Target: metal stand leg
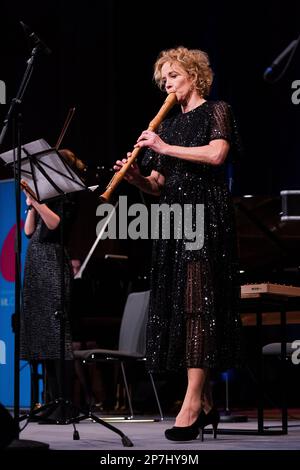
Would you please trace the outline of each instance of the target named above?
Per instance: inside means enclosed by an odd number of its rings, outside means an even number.
[[[151,372],[149,372],[149,374],[151,382],[155,396],[159,411],[160,416],[160,420],[163,421],[164,418],[163,417],[162,409],[160,403],[158,396],[157,390],[155,385],[153,377]]]
[[[228,372],[229,371],[225,372],[225,410],[220,416],[220,421],[223,422],[246,422],[248,421],[248,417],[246,415],[242,415],[232,414],[229,407],[229,383]]]
[[[258,434],[263,434],[264,428],[264,411],[263,388],[264,390],[263,383],[263,371],[262,340],[262,311],[258,309],[256,313],[257,331],[257,372],[258,376],[257,399],[257,412],[258,430]]]
[[[286,311],[284,307],[280,312],[281,326],[281,340],[282,338],[281,345],[281,381],[280,379],[281,387],[281,394],[282,406],[281,410],[282,414],[282,429],[285,434],[288,434],[288,421],[287,398],[286,390],[287,372],[287,340],[286,317]]]

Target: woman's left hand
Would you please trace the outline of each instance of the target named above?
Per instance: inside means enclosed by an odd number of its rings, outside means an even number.
[[[144,130],[140,136],[137,140],[137,142],[134,147],[147,147],[160,154],[166,154],[167,145],[155,132],[147,130]]]

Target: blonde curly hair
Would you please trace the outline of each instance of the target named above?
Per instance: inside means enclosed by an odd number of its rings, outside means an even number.
[[[204,51],[196,49],[189,49],[182,46],[161,51],[154,65],[154,79],[160,89],[164,90],[164,85],[161,73],[162,68],[165,63],[178,64],[181,68],[185,70],[189,77],[194,81],[195,87],[201,96],[205,98],[209,94],[213,79],[213,72],[210,66],[209,57]]]

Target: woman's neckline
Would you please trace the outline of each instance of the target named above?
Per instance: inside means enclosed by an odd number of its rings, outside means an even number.
[[[200,104],[192,109],[186,112],[181,112],[182,115],[186,115],[191,113],[197,110],[207,103],[208,101],[206,100],[204,101]]]

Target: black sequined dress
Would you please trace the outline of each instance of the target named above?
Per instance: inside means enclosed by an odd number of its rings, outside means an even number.
[[[29,242],[26,254],[23,288],[23,299],[21,313],[21,329],[20,333],[21,343],[20,358],[27,360],[51,360],[60,358],[60,334],[61,328],[60,317],[55,313],[61,311],[62,302],[61,297],[61,275],[64,275],[64,287],[65,333],[65,360],[73,359],[69,317],[68,316],[72,275],[69,257],[66,249],[64,255],[64,270],[62,274],[61,265],[60,225],[55,231],[48,229],[41,218],[37,214],[37,226]],[[61,204],[56,202],[48,205],[57,214],[61,215]],[[66,219],[64,227],[69,223]],[[65,210],[67,219],[69,213]]]
[[[165,175],[165,184],[161,192],[159,204],[179,204],[182,209],[191,204],[195,213],[196,204],[204,204],[204,216],[202,222],[204,229],[204,240],[203,247],[199,249],[186,249],[191,237],[153,240],[153,246],[151,277],[151,293],[149,319],[147,333],[147,362],[149,370],[156,371],[170,370],[175,371],[181,368],[210,368],[225,369],[237,365],[239,357],[240,323],[237,307],[239,288],[237,280],[237,257],[234,214],[226,176],[226,165],[196,164],[172,157],[157,154],[147,149],[141,165],[148,172],[154,169]],[[215,139],[225,139],[230,142],[232,150],[237,146],[238,136],[235,121],[230,106],[222,101],[208,101],[187,113],[178,113],[163,122],[158,132],[164,141],[172,145],[185,146],[203,146]],[[192,226],[199,231],[199,224]]]

